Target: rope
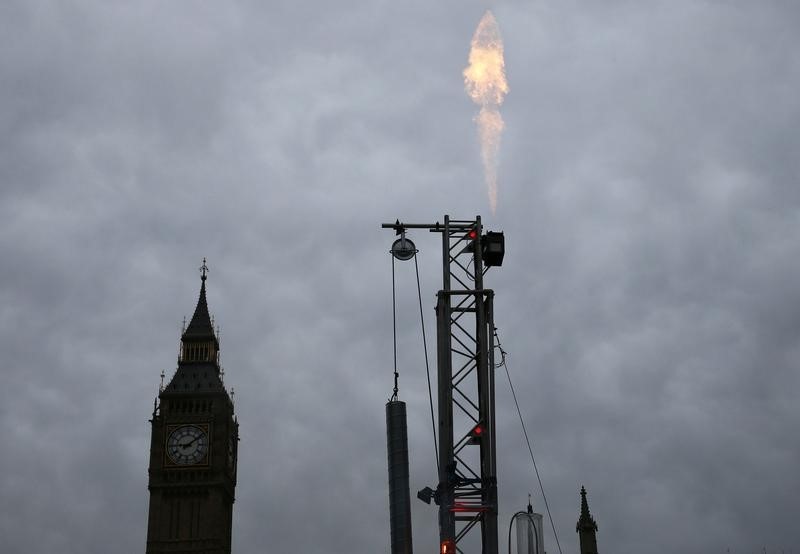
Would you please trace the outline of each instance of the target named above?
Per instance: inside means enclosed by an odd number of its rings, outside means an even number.
[[[511,380],[507,362],[507,357],[506,353],[503,349],[498,336],[496,327],[494,333],[497,347],[500,351],[501,355],[501,362],[497,365],[504,367],[517,411],[527,445],[545,505],[557,545],[560,554],[563,554],[545,493],[533,452],[531,444],[513,385]]]
[[[394,367],[394,383],[393,394],[390,400],[397,400],[398,396],[398,382],[399,376],[397,368],[397,342],[396,319],[396,303],[395,259],[392,255],[392,302],[393,324],[393,345]]]
[[[418,295],[418,302],[425,363],[428,389],[431,420],[433,434],[434,450],[437,469],[438,472],[439,466],[438,443],[436,429],[436,420],[434,410],[431,379],[427,342],[421,293],[421,287],[417,257],[416,252],[414,252],[415,271]],[[396,286],[395,258],[392,254],[392,297],[393,331],[394,381],[393,395],[390,400],[397,400],[398,396],[398,383],[399,375],[397,367],[397,329]]]
[[[439,466],[438,445],[436,431],[436,425],[433,402],[431,380],[428,355],[425,327],[424,322],[419,272],[416,252],[414,257],[418,294],[420,316],[426,369],[432,428],[433,432],[434,448],[437,470],[439,470]]]

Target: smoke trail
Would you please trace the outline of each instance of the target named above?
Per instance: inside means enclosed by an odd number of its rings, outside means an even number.
[[[508,91],[504,68],[503,45],[496,20],[491,12],[487,10],[477,27],[471,42],[469,57],[469,65],[463,70],[466,92],[475,103],[482,107],[475,120],[478,125],[482,159],[492,214],[496,212],[497,198],[497,155],[499,150],[500,138],[504,125],[499,109]]]

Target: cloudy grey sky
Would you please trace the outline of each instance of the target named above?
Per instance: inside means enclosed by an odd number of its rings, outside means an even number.
[[[484,217],[487,227],[507,233],[506,263],[486,280],[496,291],[496,317],[563,549],[577,553],[578,490],[586,485],[602,552],[797,552],[800,354],[800,100],[800,8],[795,2],[696,1],[312,1],[156,2],[4,0],[0,5],[0,353],[0,533],[3,552],[142,552],[145,544],[150,413],[162,370],[174,371],[182,317],[195,309],[202,257],[209,259],[208,301],[221,327],[226,384],[235,388],[242,435],[233,541],[235,552],[389,552],[383,407],[392,386],[390,233],[378,229],[381,221]],[[505,40],[508,81],[497,214],[489,213],[470,101],[460,80],[472,34],[485,9],[492,8]],[[412,491],[436,483],[412,265],[398,266],[401,396],[409,405]],[[501,529],[532,493],[537,511],[543,507],[504,375],[497,376]],[[439,245],[433,236],[417,233],[428,333],[433,336],[433,299],[439,284]],[[413,501],[416,551],[433,552],[437,535],[435,508]],[[558,552],[550,528],[546,530],[547,551]]]

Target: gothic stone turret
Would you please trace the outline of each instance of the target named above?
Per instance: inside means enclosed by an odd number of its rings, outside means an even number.
[[[579,534],[580,550],[580,554],[597,554],[596,532],[598,528],[596,523],[589,511],[585,488],[582,485],[581,492],[581,511],[579,519],[576,526],[576,530]]]

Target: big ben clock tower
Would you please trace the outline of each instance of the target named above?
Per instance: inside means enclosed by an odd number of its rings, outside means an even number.
[[[231,554],[232,511],[236,481],[238,423],[234,415],[232,400],[224,387],[219,362],[219,342],[210,319],[206,297],[207,266],[203,260],[200,295],[193,317],[182,335],[177,370],[167,386],[161,389],[153,412],[148,487],[150,494],[146,554],[178,553],[213,554]]]

